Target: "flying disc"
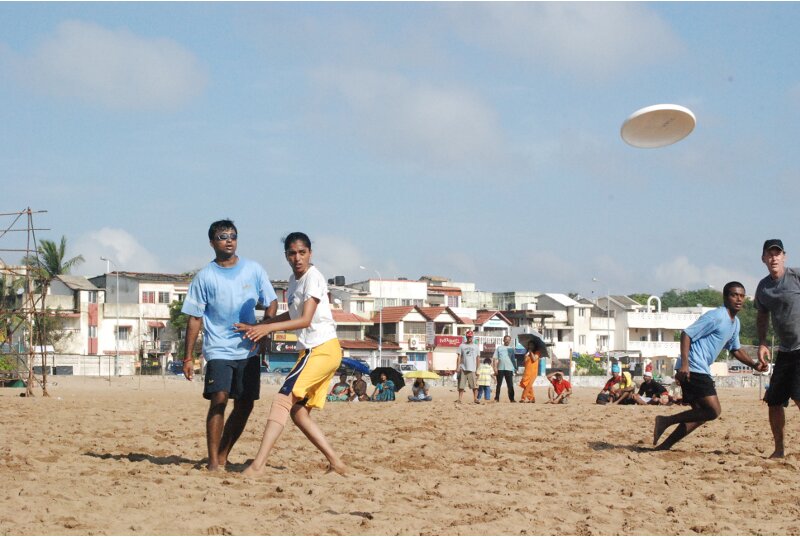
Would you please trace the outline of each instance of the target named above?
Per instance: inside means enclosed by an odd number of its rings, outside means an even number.
[[[693,113],[685,107],[673,104],[659,104],[639,109],[626,119],[622,125],[620,133],[624,141],[632,146],[642,148],[655,148],[667,146],[682,140],[692,132],[696,124],[696,119]]]

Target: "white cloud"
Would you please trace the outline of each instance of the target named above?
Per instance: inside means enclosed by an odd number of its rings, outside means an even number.
[[[645,65],[658,63],[682,51],[684,46],[667,24],[649,9],[633,3],[522,2],[490,2],[448,6],[447,11],[462,39],[546,66],[557,72],[565,72],[577,75],[604,78]]]
[[[107,263],[99,258],[106,257],[111,259],[110,270],[137,272],[161,272],[163,269],[156,256],[143,247],[131,234],[124,230],[113,228],[101,228],[103,229],[88,232],[77,239],[73,250],[84,257],[85,263],[81,264],[75,272],[92,276],[105,273]]]
[[[13,64],[18,78],[39,92],[60,97],[76,98],[92,103],[98,103],[111,108],[154,109],[175,108],[202,92],[207,82],[207,74],[193,53],[172,39],[141,37],[125,29],[110,29],[88,22],[72,20],[60,23],[54,34],[40,43],[29,57],[13,57]]]
[[[313,79],[325,89],[331,90],[343,99],[349,111],[347,128],[382,155],[418,163],[427,167],[443,169],[468,167],[479,164],[483,170],[503,157],[504,137],[495,110],[476,94],[459,87],[448,87],[416,82],[397,74],[357,69],[323,68],[314,72]]]
[[[373,276],[372,273],[366,275],[359,269],[359,265],[367,265],[366,257],[357,246],[348,239],[343,237],[328,235],[319,235],[312,238],[313,262],[322,272],[327,279],[333,278],[338,275],[351,276],[358,279],[366,279]],[[291,270],[285,262],[281,268],[287,273]]]
[[[741,271],[732,270],[712,264],[703,267],[692,264],[686,256],[678,256],[672,260],[658,266],[653,270],[653,276],[659,288],[666,289],[676,288],[681,289],[702,289],[710,285],[721,291],[724,285],[730,281],[739,281],[744,285],[749,295],[754,294],[757,282],[755,278]]]

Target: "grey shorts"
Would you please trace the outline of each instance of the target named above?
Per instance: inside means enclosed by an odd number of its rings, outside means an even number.
[[[260,357],[255,355],[245,359],[237,360],[214,359],[207,361],[203,397],[210,400],[212,394],[218,392],[226,392],[232,400],[257,400],[260,396]]]
[[[462,370],[458,372],[457,380],[458,382],[458,390],[464,390],[468,385],[470,389],[477,389],[476,376],[474,371],[464,371]]]

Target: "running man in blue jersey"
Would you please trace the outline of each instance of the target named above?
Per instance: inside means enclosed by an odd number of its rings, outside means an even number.
[[[194,377],[193,350],[201,328],[203,332],[203,354],[207,362],[203,397],[210,401],[206,422],[208,457],[208,469],[214,471],[225,467],[231,450],[243,431],[254,405],[260,394],[260,359],[251,342],[246,340],[233,326],[238,323],[256,324],[255,309],[259,302],[266,308],[264,320],[274,317],[277,311],[277,298],[266,271],[257,263],[236,255],[238,232],[231,220],[221,220],[211,224],[208,233],[210,244],[215,253],[215,258],[196,274],[190,285],[182,310],[189,318],[186,333],[186,348],[183,371],[188,381]],[[229,398],[235,400],[233,409],[226,422],[224,415]]]
[[[761,358],[754,360],[742,349],[739,342],[740,322],[736,314],[743,308],[745,297],[745,289],[740,282],[728,282],[723,289],[724,306],[709,311],[682,332],[680,343],[681,357],[677,365],[678,370],[675,376],[682,389],[683,401],[691,405],[692,409],[672,416],[657,416],[655,420],[653,442],[654,446],[668,427],[677,424],[678,426],[656,450],[668,450],[676,443],[706,422],[716,419],[721,413],[721,407],[710,371],[710,366],[716,359],[723,348],[727,348],[738,361],[759,371],[766,371],[767,363]]]

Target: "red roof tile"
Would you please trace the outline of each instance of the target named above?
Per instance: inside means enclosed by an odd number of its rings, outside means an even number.
[[[361,317],[358,315],[353,313],[345,312],[341,310],[331,309],[334,321],[339,324],[346,324],[350,323],[359,324],[370,324],[373,322],[371,320]]]

